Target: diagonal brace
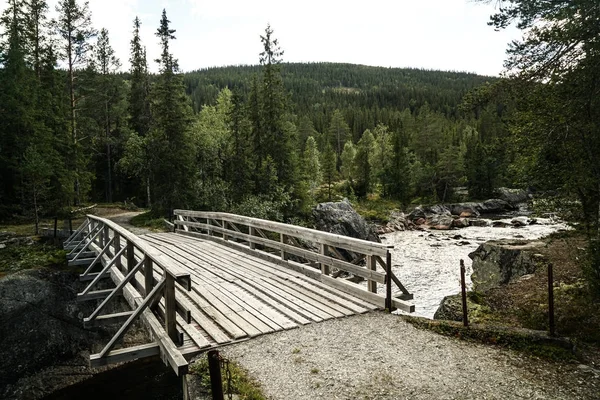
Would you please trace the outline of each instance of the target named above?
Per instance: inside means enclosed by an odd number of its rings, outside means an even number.
[[[156,295],[161,294],[166,284],[166,279],[164,276],[159,283],[154,287],[149,296],[146,297],[134,312],[123,325],[104,348],[98,355],[99,359],[100,358],[104,357],[114,346],[119,339],[124,335],[126,331],[131,325],[141,314],[150,304]]]
[[[126,247],[123,247],[115,256],[114,258],[110,260],[102,270],[94,279],[84,290],[80,295],[86,295],[91,289],[106,273],[109,269],[124,252],[126,249]]]

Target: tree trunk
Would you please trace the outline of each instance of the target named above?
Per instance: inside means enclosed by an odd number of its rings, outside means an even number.
[[[147,207],[150,208],[151,208],[151,196],[150,183],[150,179],[149,175],[146,179],[146,187],[147,203]]]
[[[105,100],[105,127],[107,146],[107,201],[111,204],[113,200],[112,187],[112,163],[111,154],[110,131],[110,117],[109,113],[108,100]]]
[[[78,170],[78,157],[77,140],[76,117],[76,104],[74,88],[74,66],[72,42],[70,35],[69,37],[67,47],[68,58],[70,103],[70,117],[72,141],[74,148],[74,157],[75,187],[74,185],[75,192],[74,205],[80,205],[80,186]]]

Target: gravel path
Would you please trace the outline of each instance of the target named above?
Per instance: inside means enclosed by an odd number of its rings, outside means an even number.
[[[379,312],[329,321],[260,337],[224,348],[222,352],[224,356],[235,360],[260,382],[268,399],[520,399],[600,399],[600,371],[575,363],[554,363],[531,358],[515,352],[441,336],[432,332],[417,329],[397,316]]]
[[[151,230],[143,227],[137,227],[131,224],[130,220],[134,217],[144,212],[136,211],[132,212],[127,212],[110,216],[106,218],[116,223],[133,233],[139,236],[151,233],[154,233]]]

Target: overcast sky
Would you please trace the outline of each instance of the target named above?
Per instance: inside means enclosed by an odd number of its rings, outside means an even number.
[[[269,22],[284,51],[284,62],[342,62],[389,67],[407,67],[474,72],[487,75],[497,75],[501,72],[507,43],[521,36],[515,28],[496,33],[487,23],[494,6],[475,3],[470,0],[304,0],[295,2],[270,0],[89,0],[94,27],[108,29],[111,42],[126,71],[129,67],[129,44],[132,34],[132,22],[136,15],[142,20],[142,40],[147,49],[151,71],[156,71],[156,64],[152,61],[159,55],[159,45],[154,33],[158,27],[162,8],[166,9],[172,28],[178,30],[171,50],[185,72],[206,67],[258,63],[258,53],[262,50],[259,36]],[[48,0],[52,12],[59,0]],[[0,8],[5,8],[7,0],[0,0]]]

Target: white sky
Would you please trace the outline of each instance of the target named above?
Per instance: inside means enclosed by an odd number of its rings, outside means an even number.
[[[314,62],[318,61],[343,62],[389,67],[405,67],[474,72],[487,75],[497,75],[501,72],[507,43],[521,36],[515,27],[498,33],[486,23],[494,10],[493,6],[475,3],[470,0],[304,0],[295,2],[267,0],[89,0],[94,27],[108,29],[111,42],[126,71],[129,67],[129,43],[131,39],[133,19],[138,15],[142,22],[142,40],[147,49],[151,71],[158,69],[153,61],[159,55],[159,45],[154,33],[158,27],[162,9],[166,8],[172,29],[177,29],[171,50],[185,72],[203,67],[258,63],[258,55],[261,50],[260,36],[269,22],[284,52],[285,62]],[[47,0],[53,12],[58,0]],[[0,9],[5,9],[7,0],[0,0]]]

